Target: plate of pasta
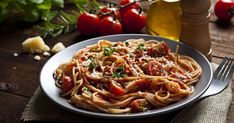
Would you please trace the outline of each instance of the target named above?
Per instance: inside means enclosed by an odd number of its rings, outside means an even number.
[[[51,57],[43,67],[40,76],[40,86],[47,96],[56,104],[70,111],[90,116],[108,118],[136,118],[149,116],[153,116],[172,111],[183,107],[196,101],[206,91],[210,84],[212,76],[212,70],[208,60],[200,52],[185,44],[168,39],[144,34],[121,34],[119,35],[114,35],[99,37],[83,41],[70,46]]]

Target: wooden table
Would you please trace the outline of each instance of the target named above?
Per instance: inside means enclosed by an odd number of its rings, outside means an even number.
[[[24,108],[35,90],[39,84],[39,74],[43,65],[50,57],[44,57],[39,61],[34,60],[34,55],[31,55],[22,53],[22,48],[21,43],[27,38],[39,35],[33,30],[32,25],[20,22],[15,22],[13,18],[8,21],[0,25],[0,82],[6,82],[12,84],[12,89],[5,91],[0,91],[0,123],[16,122],[20,122],[21,113],[23,112]],[[227,56],[234,57],[234,19],[229,25],[217,23],[214,13],[211,13],[210,26],[210,32],[212,40],[212,45],[213,55],[220,56]],[[51,47],[58,42],[62,42],[66,47],[77,42],[87,39],[89,37],[84,37],[80,36],[78,32],[74,32],[69,34],[58,36],[60,37],[46,39],[46,43]],[[232,103],[229,113],[228,118],[228,123],[234,123],[234,97]],[[219,63],[221,59],[213,57],[213,62]],[[20,56],[14,56],[14,53],[18,53]],[[232,89],[234,89],[234,85],[233,83]],[[233,93],[234,96],[234,90]]]

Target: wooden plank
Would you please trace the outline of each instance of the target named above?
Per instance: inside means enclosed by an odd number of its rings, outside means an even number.
[[[216,23],[210,23],[209,25],[211,38],[212,42],[212,53],[213,55],[225,57],[225,56],[230,57],[234,57],[234,51],[233,53],[234,45],[234,26],[226,27],[225,28],[223,27],[218,26]],[[219,59],[215,59],[218,61],[217,63],[221,60]]]
[[[22,113],[29,99],[27,98],[26,98],[19,96],[14,95],[2,92],[0,92],[0,122],[3,123],[16,123],[20,122],[21,113]]]
[[[45,60],[42,59],[41,61],[35,61],[32,56],[21,54],[20,53],[18,57],[13,56],[13,53],[11,53],[4,51],[0,50],[0,69],[1,67],[0,75],[1,77],[0,82],[6,82],[11,84],[12,86],[13,87],[9,90],[7,90],[7,92],[12,93],[19,95],[30,97],[33,93],[36,88],[39,84],[39,75],[41,68],[43,65],[45,61]]]

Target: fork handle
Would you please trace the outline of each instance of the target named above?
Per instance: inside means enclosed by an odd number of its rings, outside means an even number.
[[[221,92],[226,88],[228,84],[227,85],[223,84],[221,84],[218,86],[216,85],[215,87],[214,82],[216,80],[212,80],[211,84],[208,88],[203,95],[202,95],[197,99],[199,100],[212,95],[217,94]]]
[[[206,97],[210,96],[214,94],[214,86],[213,88],[211,84],[210,87],[204,92],[206,93],[204,93],[200,96],[198,100],[202,99]]]

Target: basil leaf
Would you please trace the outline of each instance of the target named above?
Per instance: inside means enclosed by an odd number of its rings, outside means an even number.
[[[43,2],[44,0],[29,0],[33,3],[39,4]],[[18,1],[19,1],[20,0],[18,0]],[[45,0],[46,1],[48,0]]]
[[[39,20],[40,18],[40,13],[38,9],[33,7],[33,6],[29,7],[25,10],[27,10],[24,18],[25,21],[34,22]]]
[[[15,1],[23,5],[27,5],[28,4],[26,0],[17,0]]]
[[[64,8],[64,0],[52,0],[54,6],[61,7],[59,8]]]
[[[73,1],[76,5],[83,6],[88,4],[88,0],[73,0]]]
[[[0,22],[1,22],[6,19],[10,11],[8,7],[8,3],[3,1],[1,1],[0,4]]]
[[[45,10],[44,12],[43,10],[42,16],[42,20],[47,21],[49,21],[53,19],[57,14],[57,12],[53,11]]]
[[[41,9],[44,10],[42,9],[47,10],[51,9],[52,4],[51,0],[46,0],[41,3],[36,5],[36,7],[39,9]]]
[[[10,11],[7,9],[2,9],[0,12],[0,22],[4,21],[7,17]]]

